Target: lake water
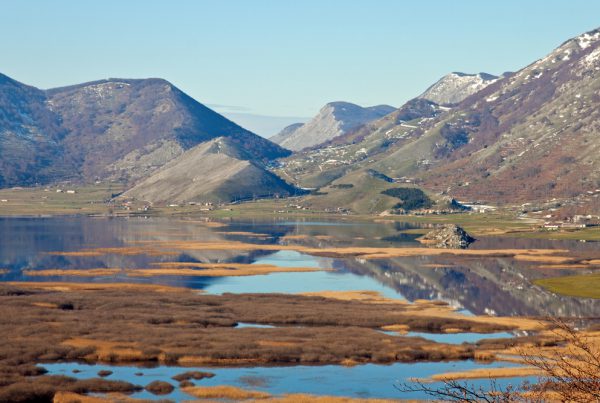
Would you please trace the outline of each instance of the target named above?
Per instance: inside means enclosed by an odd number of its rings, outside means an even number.
[[[327,291],[374,290],[390,298],[412,301],[419,299],[442,300],[467,314],[591,316],[600,311],[600,301],[557,296],[533,285],[532,281],[548,274],[534,268],[532,264],[499,257],[469,258],[454,256],[420,256],[373,260],[317,257],[295,251],[192,250],[181,251],[175,255],[145,254],[131,255],[71,256],[53,255],[48,252],[80,251],[84,249],[133,246],[140,242],[189,241],[212,242],[237,241],[262,245],[278,244],[290,246],[327,247],[371,246],[420,247],[415,239],[417,235],[404,232],[418,227],[414,224],[400,223],[323,222],[278,220],[268,221],[230,221],[217,226],[195,221],[174,219],[57,217],[53,218],[0,218],[0,281],[142,282],[188,287],[210,293],[293,293]],[[265,368],[223,368],[211,370],[218,376],[197,382],[202,385],[224,384],[263,390],[276,394],[289,393],[309,393],[359,397],[404,398],[422,398],[426,396],[400,396],[393,383],[412,377],[425,377],[434,373],[480,367],[486,364],[465,361],[459,362],[380,365]],[[149,268],[158,262],[180,262],[268,264],[284,267],[309,267],[324,270],[302,273],[275,273],[268,275],[240,277],[191,277],[181,276],[129,277],[124,273],[109,276],[87,277],[67,276],[53,277],[27,276],[24,270],[107,268]],[[43,364],[52,373],[62,373],[82,378],[93,376],[101,369],[111,369],[114,373],[108,379],[121,379],[144,385],[154,380],[168,380],[185,369],[170,367],[149,368],[93,366],[71,363]],[[524,248],[565,249],[581,252],[595,251],[597,244],[502,238],[485,238],[474,244],[472,248]],[[409,336],[417,336],[445,343],[475,342],[482,339],[512,337],[511,333],[481,334],[436,334],[411,332]],[[167,398],[179,400],[190,397],[177,390]],[[501,379],[499,384],[517,383],[521,380]],[[147,392],[140,392],[136,397],[156,398]],[[256,327],[256,324],[244,323],[238,327]],[[487,380],[473,382],[479,385],[488,385]],[[82,371],[74,375],[73,368]],[[141,371],[142,377],[134,375]]]
[[[279,244],[318,247],[376,246],[412,247],[419,246],[414,235],[404,232],[418,227],[414,223],[328,222],[276,220],[268,221],[230,221],[219,227],[211,227],[195,221],[160,218],[119,218],[57,217],[53,218],[0,218],[0,271],[0,281],[140,282],[189,287],[211,293],[276,292],[293,293],[332,290],[376,290],[387,297],[407,300],[430,299],[442,300],[467,313],[503,315],[538,315],[593,316],[600,310],[600,301],[557,296],[531,284],[539,277],[561,273],[536,270],[531,263],[496,257],[480,258],[417,256],[384,260],[336,259],[313,256],[293,251],[185,251],[175,256],[123,255],[110,254],[93,257],[49,255],[55,251],[77,251],[88,248],[132,246],[138,242],[180,240],[208,242],[237,241],[260,244]],[[181,276],[129,277],[124,273],[109,276],[89,277],[62,276],[58,277],[26,276],[23,270],[106,268],[149,268],[154,263],[167,261],[261,263],[287,267],[311,267],[331,270],[305,273],[276,273],[264,276],[238,277],[191,277]],[[575,251],[595,251],[598,244],[562,241],[496,238],[481,238],[472,248],[524,248],[567,249]]]
[[[206,378],[199,381],[193,381],[195,385],[202,386],[228,385],[255,390],[265,391],[275,395],[291,393],[302,393],[322,395],[345,396],[360,398],[384,398],[425,399],[427,395],[420,393],[401,393],[395,387],[403,382],[409,382],[411,378],[426,378],[436,373],[458,371],[480,368],[514,367],[514,364],[502,363],[481,364],[471,361],[451,362],[380,365],[367,364],[350,367],[329,365],[325,366],[261,367],[245,368],[183,368],[162,366],[154,368],[143,368],[128,366],[89,365],[74,363],[43,364],[50,374],[65,375],[82,379],[97,377],[98,370],[114,371],[107,379],[123,380],[139,385],[144,386],[153,381],[159,380],[171,383],[176,389],[173,393],[157,397],[146,391],[133,394],[132,397],[147,399],[167,398],[179,401],[192,398],[178,389],[178,383],[170,378],[176,375],[191,370],[211,372],[216,375],[212,378]],[[497,381],[498,387],[515,386],[527,379],[533,382],[534,378],[502,378]],[[479,387],[489,387],[490,381],[485,379],[468,382]],[[434,382],[431,386],[439,385]]]

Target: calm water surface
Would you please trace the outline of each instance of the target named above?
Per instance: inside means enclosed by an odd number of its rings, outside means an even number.
[[[216,294],[224,293],[271,292],[295,293],[331,290],[376,290],[387,297],[407,300],[426,299],[442,300],[468,314],[525,315],[562,315],[593,316],[600,312],[600,301],[557,296],[533,285],[532,281],[547,274],[535,269],[531,263],[514,261],[508,258],[468,258],[457,256],[420,256],[377,260],[325,258],[294,251],[223,251],[187,250],[174,255],[125,255],[109,254],[92,257],[51,255],[47,252],[78,251],[88,248],[133,246],[142,241],[189,241],[212,242],[236,241],[260,244],[276,244],[321,247],[371,246],[376,247],[415,247],[417,235],[404,232],[418,227],[407,223],[363,223],[347,221],[233,221],[217,227],[191,221],[161,218],[108,219],[79,217],[54,218],[0,218],[0,267],[5,273],[0,275],[0,281],[144,282],[188,287]],[[381,365],[256,368],[210,368],[217,376],[196,382],[200,385],[231,385],[267,391],[271,393],[310,393],[360,397],[403,398],[424,398],[420,394],[400,396],[394,385],[411,377],[426,377],[435,373],[476,368],[485,364],[465,361],[454,362]],[[149,278],[128,277],[124,274],[99,277],[42,277],[24,275],[23,270],[106,268],[148,268],[157,262],[229,262],[253,264],[270,264],[282,267],[310,267],[324,270],[305,273],[277,273],[261,276],[235,277],[204,277],[160,276]],[[167,380],[186,369],[171,367],[145,368],[61,363],[43,365],[52,373],[85,378],[94,377],[99,370],[109,369],[115,372],[108,379],[121,379],[144,385],[154,380]],[[596,250],[597,244],[504,238],[483,238],[471,247],[480,249],[521,248],[566,249],[588,253]],[[433,334],[412,332],[408,335],[449,343],[475,342],[481,339],[512,337],[511,333],[477,334]],[[180,400],[190,398],[177,390],[166,398]],[[139,392],[135,397],[157,398],[147,392]],[[517,383],[521,380],[501,379],[499,384]],[[238,327],[257,327],[256,323],[241,323]],[[473,382],[485,386],[488,380]],[[484,366],[508,366],[496,363]]]
[[[545,272],[535,269],[534,264],[506,258],[469,258],[457,256],[420,256],[366,261],[354,258],[336,259],[313,256],[293,251],[184,251],[175,256],[123,255],[109,254],[96,257],[56,256],[47,253],[55,251],[77,251],[88,248],[136,246],[138,242],[173,240],[211,242],[236,241],[259,244],[278,244],[317,247],[371,246],[376,247],[410,247],[421,246],[415,239],[418,235],[404,233],[418,226],[408,223],[384,223],[341,221],[230,221],[219,227],[210,227],[196,221],[161,218],[118,218],[57,217],[53,218],[0,218],[0,268],[7,272],[0,276],[0,281],[32,281],[127,282],[154,283],[195,288],[209,293],[280,292],[286,293],[315,292],[327,290],[376,290],[387,297],[407,300],[426,299],[442,300],[467,313],[501,315],[550,315],[595,316],[600,310],[600,301],[557,296],[531,284],[534,279],[563,272]],[[127,277],[125,273],[100,277],[45,277],[24,275],[23,270],[57,269],[120,268],[128,269],[153,267],[154,263],[167,261],[190,262],[225,262],[271,264],[282,267],[309,267],[327,269],[328,271],[300,273],[278,273],[262,276],[238,277],[209,277],[159,276],[148,278]],[[523,248],[566,249],[578,252],[597,252],[597,243],[485,237],[473,244],[472,248],[486,249]]]
[[[170,378],[190,369],[211,372],[216,376],[198,381],[193,381],[195,385],[202,386],[229,385],[255,390],[261,390],[273,394],[302,393],[322,395],[345,396],[360,398],[389,398],[422,399],[428,397],[421,393],[404,394],[398,391],[395,386],[412,378],[426,378],[437,373],[468,370],[477,368],[514,367],[513,364],[501,363],[483,364],[470,361],[455,362],[379,365],[368,364],[349,367],[329,365],[325,366],[261,367],[247,368],[183,368],[162,366],[154,368],[145,368],[122,366],[92,365],[73,363],[43,364],[50,374],[65,375],[83,379],[96,377],[99,370],[110,370],[114,373],[105,379],[123,380],[143,386],[155,380],[166,381],[177,387],[178,383]],[[157,397],[146,391],[133,394],[132,397],[151,399],[167,398],[179,401],[189,399],[190,396],[177,389],[173,393]],[[505,378],[497,380],[498,386],[518,385],[527,378]],[[483,387],[489,387],[489,380],[476,380],[468,383]],[[73,374],[73,370],[81,371]]]

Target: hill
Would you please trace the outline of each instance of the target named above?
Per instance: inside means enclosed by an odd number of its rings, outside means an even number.
[[[187,151],[167,164],[123,194],[120,198],[133,199],[154,203],[176,204],[190,202],[197,203],[235,201],[266,197],[283,197],[299,193],[296,189],[272,173],[266,170],[264,166],[256,161],[229,138],[221,137],[203,143]]]

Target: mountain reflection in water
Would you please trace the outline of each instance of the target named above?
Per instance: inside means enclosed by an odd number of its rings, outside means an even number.
[[[161,218],[117,218],[53,217],[49,218],[0,218],[0,268],[8,272],[0,276],[0,281],[142,282],[196,288],[212,293],[233,292],[313,292],[327,290],[374,290],[392,298],[443,300],[458,308],[477,314],[516,315],[591,316],[598,312],[600,301],[558,296],[532,284],[532,280],[549,275],[556,275],[562,271],[545,272],[535,268],[534,264],[506,257],[420,256],[373,260],[317,257],[293,251],[188,250],[172,255],[135,254],[131,255],[106,254],[98,256],[72,256],[52,255],[47,252],[130,246],[138,242],[187,241],[214,242],[237,241],[246,243],[330,247],[370,246],[375,247],[414,247],[419,245],[415,239],[417,235],[404,232],[419,227],[411,223],[385,223],[341,221],[235,221],[208,225],[201,221]],[[330,272],[282,273],[244,277],[191,277],[181,276],[129,277],[123,272],[114,275],[97,277],[55,276],[25,276],[22,270],[108,268],[150,268],[155,263],[172,261],[213,263],[224,262],[270,264],[283,267],[313,267],[334,270]],[[566,249],[578,253],[593,252],[597,245],[568,241],[490,237],[483,237],[471,247],[477,249],[513,249],[517,248]]]

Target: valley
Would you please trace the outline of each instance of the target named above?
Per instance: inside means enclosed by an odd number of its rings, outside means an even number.
[[[237,103],[254,84],[253,103],[269,105],[269,82],[255,64],[271,47],[245,44],[235,51],[219,48],[217,58],[198,54],[188,92],[206,97],[206,105],[163,78],[112,78],[42,89],[0,74],[0,375],[0,402],[100,403],[105,402],[366,402],[427,401],[432,398],[466,401],[587,401],[598,392],[600,313],[600,28],[573,36],[531,64],[500,74],[454,72],[443,75],[423,62],[422,71],[440,78],[418,90],[385,61],[406,52],[395,47],[379,54],[358,54],[361,35],[325,46],[336,24],[328,24],[308,53],[320,54],[319,64],[296,55],[275,59],[289,83],[276,89],[286,96],[271,105],[281,116],[267,116]],[[293,123],[268,139],[223,116]],[[301,75],[317,67],[328,90],[317,96]],[[343,80],[364,60],[377,67],[350,86]],[[399,106],[372,100],[382,87],[398,92]],[[315,115],[304,119],[306,109],[290,113],[289,98],[309,103]],[[348,49],[342,69],[327,57],[342,49]],[[197,46],[220,41],[208,36],[188,42]],[[253,74],[240,83],[235,76],[242,66]],[[223,60],[230,62],[207,75],[203,70]],[[188,41],[163,43],[170,53]],[[210,25],[195,13],[194,26]],[[275,43],[288,33],[282,31],[268,40]],[[383,43],[387,34],[368,44]]]

